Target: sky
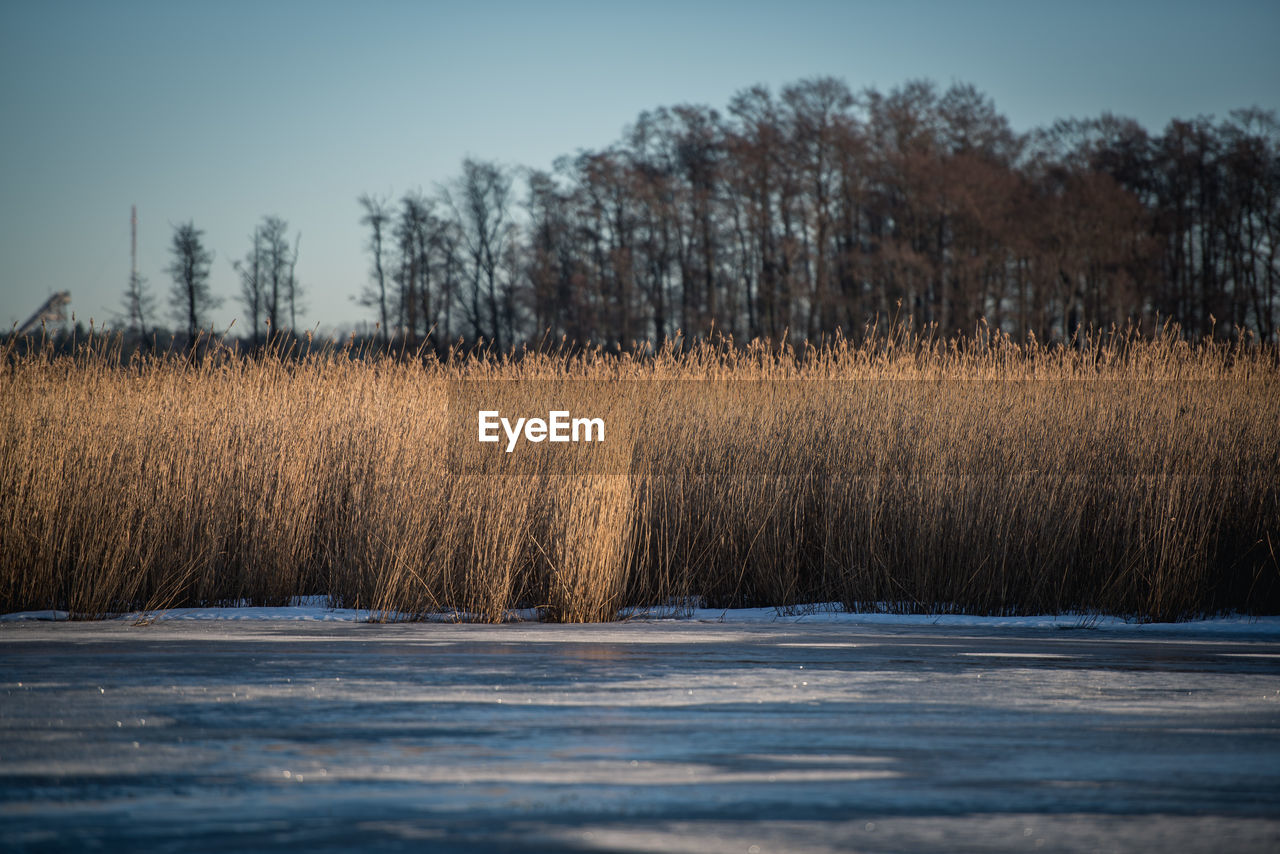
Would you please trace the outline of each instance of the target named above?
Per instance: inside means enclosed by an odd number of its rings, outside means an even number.
[[[292,2],[278,1],[51,2],[0,0],[0,324],[22,322],[51,293],[67,289],[78,321],[117,321],[130,271],[130,206],[138,210],[138,266],[168,321],[168,247],[174,226],[192,220],[214,255],[210,288],[226,300],[212,317],[221,328],[241,315],[231,261],[246,254],[253,228],[266,215],[282,216],[300,239],[297,275],[307,294],[299,324],[328,333],[371,318],[353,299],[369,278],[357,197],[364,193],[393,197],[450,181],[466,156],[546,169],[557,156],[610,145],[642,110],[688,102],[723,109],[733,93],[762,82],[775,90],[806,77],[836,75],[856,90],[872,86],[884,91],[915,78],[970,83],[991,97],[1017,131],[1108,111],[1134,118],[1156,132],[1173,117],[1217,116],[1248,105],[1280,110],[1280,4],[1273,2],[979,2],[809,2],[555,2]]]

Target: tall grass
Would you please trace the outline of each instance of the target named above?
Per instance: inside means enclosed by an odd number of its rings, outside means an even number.
[[[294,595],[325,593],[337,604],[399,614],[451,613],[497,621],[514,608],[538,607],[547,620],[607,621],[625,607],[698,597],[714,606],[789,606],[818,601],[929,612],[1009,613],[1087,611],[1170,619],[1223,610],[1280,612],[1280,367],[1271,348],[1120,335],[1086,337],[1070,347],[1015,342],[997,334],[945,342],[898,332],[854,344],[839,338],[797,351],[756,342],[740,348],[727,341],[619,357],[598,351],[399,358],[328,348],[247,358],[215,344],[196,356],[123,356],[109,341],[90,340],[69,356],[8,345],[0,378],[0,611],[61,607],[83,617],[164,605],[285,602]],[[514,389],[580,381],[588,402],[631,424],[608,462],[507,474],[485,473],[483,461],[449,458],[449,389],[463,381],[502,381]]]

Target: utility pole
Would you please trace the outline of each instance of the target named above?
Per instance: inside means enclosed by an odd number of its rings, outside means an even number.
[[[144,290],[142,277],[138,274],[137,257],[137,214],[136,204],[131,206],[131,271],[125,304],[129,328],[143,340],[147,337],[146,319],[151,310],[150,299]]]

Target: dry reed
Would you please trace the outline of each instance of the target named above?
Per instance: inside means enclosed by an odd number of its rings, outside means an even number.
[[[621,608],[697,597],[716,607],[842,602],[846,607],[985,613],[1101,612],[1167,619],[1227,610],[1280,612],[1280,370],[1272,348],[1121,335],[1086,337],[1071,347],[1016,343],[998,334],[944,342],[897,332],[854,345],[840,338],[804,349],[726,342],[619,357],[601,351],[399,358],[333,349],[245,358],[214,344],[197,356],[123,356],[109,341],[91,340],[67,356],[9,345],[0,368],[0,611],[58,607],[88,617],[164,605],[282,603],[297,595],[327,594],[333,603],[400,615],[447,614],[498,621],[513,609],[537,607],[546,620],[612,620]],[[514,388],[585,381],[586,399],[633,423],[613,462],[498,476],[460,467],[447,448],[449,388],[458,381],[502,381]]]

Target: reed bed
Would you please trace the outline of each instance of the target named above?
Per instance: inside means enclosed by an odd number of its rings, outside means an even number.
[[[531,607],[549,621],[609,621],[627,607],[700,600],[715,608],[837,602],[848,608],[995,614],[1080,612],[1172,620],[1222,611],[1280,613],[1280,369],[1274,348],[1122,334],[1084,336],[1069,346],[1014,341],[995,333],[952,341],[873,331],[859,345],[840,338],[801,348],[725,341],[614,356],[601,350],[435,355],[379,355],[332,347],[244,356],[216,342],[187,355],[125,356],[111,339],[90,339],[68,355],[8,343],[0,373],[0,611],[58,608],[84,618],[157,607],[286,603],[292,596],[326,594],[332,603],[402,617],[445,613],[488,622]],[[502,474],[450,444],[449,397],[459,383],[492,383],[516,392],[559,384],[618,424],[603,456]]]

